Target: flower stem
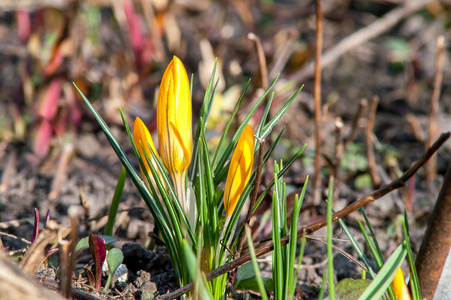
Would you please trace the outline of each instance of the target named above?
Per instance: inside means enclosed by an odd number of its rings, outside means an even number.
[[[174,183],[175,190],[179,201],[184,213],[187,213],[186,200],[186,191],[185,176],[186,172],[181,173],[183,174],[178,174],[176,173],[171,176]]]

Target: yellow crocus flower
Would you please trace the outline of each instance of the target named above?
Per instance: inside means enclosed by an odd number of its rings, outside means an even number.
[[[411,297],[408,286],[406,285],[403,273],[401,269],[402,268],[399,268],[396,273],[394,278],[392,282],[392,286],[395,296],[397,300],[411,300]]]
[[[224,193],[224,207],[227,216],[232,215],[238,201],[245,187],[249,180],[251,174],[254,156],[254,133],[251,126],[247,125],[243,131],[239,139],[232,157],[229,168]]]
[[[177,195],[181,202],[184,209],[186,196],[185,185],[185,174],[191,160],[192,150],[192,115],[190,89],[188,77],[185,69],[180,59],[174,56],[167,68],[163,76],[159,92],[157,106],[157,128],[158,134],[160,155],[163,162],[170,174],[176,188]]]
[[[147,128],[141,119],[138,116],[135,120],[133,127],[133,139],[138,149],[140,155],[143,161],[146,168],[146,172],[149,174],[152,181],[155,185],[154,179],[148,163],[143,151],[143,146],[145,150],[146,148],[146,152],[150,159],[153,165],[158,172],[158,168],[154,160],[152,154],[150,150],[147,149],[149,144],[152,149],[156,155],[157,152],[154,145],[153,140]],[[144,181],[146,177],[144,171],[141,169],[142,174]]]

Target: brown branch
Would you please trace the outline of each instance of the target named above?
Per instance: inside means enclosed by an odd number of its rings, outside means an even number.
[[[374,129],[374,125],[376,110],[378,105],[379,99],[376,95],[373,98],[368,116],[368,120],[366,130],[366,144],[367,150],[368,166],[370,175],[374,186],[378,188],[381,183],[381,179],[377,171],[377,167],[375,159],[374,151],[373,147]]]
[[[406,183],[449,138],[451,133],[447,132],[440,135],[440,136],[436,141],[403,175],[389,184],[377,190],[371,194],[351,204],[331,216],[333,221],[334,222],[355,211],[379,199],[392,191],[405,185]],[[237,259],[225,264],[222,266],[206,274],[206,279],[209,281],[215,278],[233,270],[251,260],[249,253]],[[302,227],[298,232],[298,238],[301,238],[306,235],[314,232],[328,225],[325,217],[324,219],[307,227]],[[167,300],[176,298],[192,290],[194,286],[193,282],[168,294],[157,297],[161,300]],[[273,243],[271,241],[267,241],[260,246],[255,252],[257,257],[273,251],[274,247]],[[288,244],[289,236],[286,236],[281,239],[281,246]]]
[[[51,190],[49,194],[49,198],[51,199],[55,199],[59,196],[62,184],[66,176],[67,171],[67,167],[71,156],[74,150],[74,146],[71,144],[66,144],[63,148],[63,150],[58,162],[57,168],[51,185]]]
[[[437,133],[437,118],[439,107],[439,99],[442,82],[443,73],[442,69],[443,65],[443,59],[445,47],[444,42],[444,37],[440,36],[437,40],[437,52],[435,64],[436,70],[434,80],[434,84],[433,91],[431,99],[431,109],[429,114],[428,123],[428,131],[426,143],[426,149],[431,145]],[[434,180],[436,176],[436,160],[435,155],[425,166],[425,174],[426,182],[430,182]]]
[[[320,130],[321,116],[321,57],[323,41],[323,26],[322,21],[321,0],[315,0],[316,20],[316,39],[315,62],[315,71],[314,90],[315,112],[315,164],[314,191],[314,204],[319,205],[321,198],[321,134]]]
[[[257,50],[257,52],[259,60],[260,70],[263,90],[267,90],[268,88],[268,75],[266,59],[264,53],[260,38],[256,35],[253,33],[249,33],[248,36],[249,39],[255,42]]]
[[[349,146],[353,141],[354,140],[359,128],[359,125],[360,121],[363,117],[366,110],[367,104],[367,100],[362,98],[359,102],[358,109],[357,113],[354,118],[350,134],[346,140],[344,147],[344,151],[346,151]]]
[[[392,10],[381,18],[366,27],[363,28],[350,35],[342,40],[332,48],[325,52],[322,58],[322,66],[323,68],[330,65],[344,54],[354,49],[360,45],[378,36],[387,31],[403,19],[421,9],[433,0],[410,0],[404,2],[404,5]],[[307,66],[291,76],[290,80],[297,82],[302,82],[311,77],[315,72],[315,62],[310,62]]]

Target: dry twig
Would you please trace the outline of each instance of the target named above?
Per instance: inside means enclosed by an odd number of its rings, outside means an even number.
[[[434,84],[432,96],[431,101],[431,109],[429,114],[428,123],[428,131],[426,143],[426,149],[431,145],[437,133],[437,118],[439,107],[439,99],[442,82],[443,73],[442,71],[444,51],[445,49],[444,41],[444,37],[440,36],[437,40],[437,52],[435,64],[436,70],[434,80]],[[436,176],[436,158],[434,155],[428,162],[425,166],[425,174],[426,182],[430,182],[434,180]]]
[[[315,205],[319,205],[321,198],[321,134],[320,130],[321,116],[321,56],[323,41],[323,30],[321,4],[321,0],[315,0],[316,20],[316,25],[317,29],[316,34],[315,66],[314,96],[315,106],[315,164],[314,191],[314,199],[313,201]]]
[[[10,180],[14,170],[16,163],[17,153],[18,152],[14,150],[7,158],[7,162],[2,174],[0,184],[0,192],[4,192],[8,190]]]
[[[249,33],[248,36],[249,39],[255,42],[256,47],[259,60],[260,70],[263,90],[267,90],[268,88],[268,75],[266,59],[264,53],[260,38],[256,35],[253,33]]]
[[[347,139],[346,140],[344,147],[344,151],[346,151],[349,146],[353,141],[354,140],[360,126],[360,123],[363,117],[366,110],[367,104],[367,100],[362,98],[359,102],[357,114],[356,114],[352,124],[351,131]]]
[[[378,105],[379,99],[376,95],[373,98],[368,116],[368,120],[366,130],[366,144],[367,150],[368,166],[370,175],[374,186],[378,187],[381,183],[381,179],[377,171],[377,167],[375,159],[374,151],[373,146],[374,128],[374,124],[376,111]]]

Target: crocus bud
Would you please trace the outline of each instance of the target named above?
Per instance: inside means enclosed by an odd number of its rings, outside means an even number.
[[[243,131],[239,139],[230,162],[224,193],[224,206],[227,217],[232,214],[241,195],[250,177],[252,169],[254,156],[254,133],[251,127],[248,124]]]
[[[185,69],[180,59],[174,56],[167,68],[163,76],[159,92],[157,106],[157,127],[159,142],[159,148],[161,157],[164,164],[173,178],[185,173],[190,163],[192,151],[192,115],[190,89],[188,77]]]
[[[147,172],[150,176],[153,182],[154,180],[151,170],[148,163],[143,151],[143,146],[146,152],[157,171],[158,168],[154,160],[151,152],[148,147],[150,146],[156,155],[157,152],[154,145],[151,135],[147,128],[141,119],[137,117],[135,120],[133,128],[133,138],[136,145],[138,149],[140,155],[144,163]],[[142,175],[145,180],[145,175],[144,170],[141,169]]]
[[[412,299],[410,294],[409,289],[405,282],[404,276],[402,271],[400,267],[396,273],[394,278],[392,282],[392,286],[395,297],[398,300],[410,300]]]

